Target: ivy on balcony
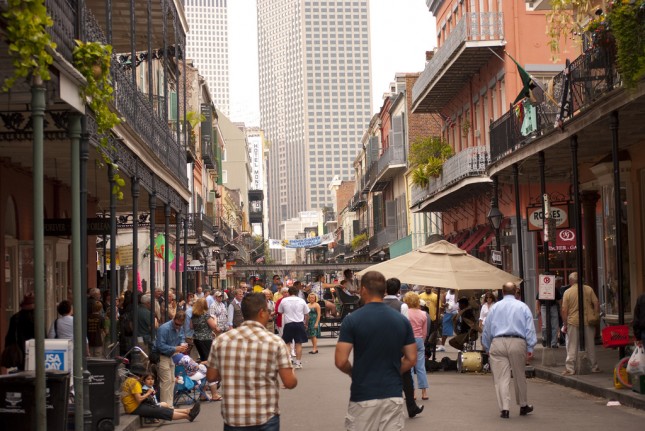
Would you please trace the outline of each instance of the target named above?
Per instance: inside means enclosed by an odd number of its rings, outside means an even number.
[[[435,137],[432,136],[418,139],[411,144],[409,159],[410,163],[413,168],[412,175],[412,183],[420,187],[426,187],[430,179],[439,177],[441,175],[444,162],[453,155],[453,151],[450,145],[440,137]]]

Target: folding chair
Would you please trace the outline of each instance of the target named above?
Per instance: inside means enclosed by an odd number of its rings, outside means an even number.
[[[175,382],[175,391],[173,401],[174,405],[193,404],[199,399],[199,395],[195,393],[195,383],[188,375],[184,367],[180,365],[175,367],[175,377],[182,377],[183,383]]]

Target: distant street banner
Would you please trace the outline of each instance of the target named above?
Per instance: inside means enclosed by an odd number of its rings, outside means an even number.
[[[333,233],[329,233],[319,236],[301,239],[282,240],[276,239],[269,239],[269,248],[272,249],[301,248],[308,248],[328,244],[334,241],[335,237]]]

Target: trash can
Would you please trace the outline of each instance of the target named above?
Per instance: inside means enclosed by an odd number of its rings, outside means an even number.
[[[120,401],[120,395],[119,380],[117,377],[117,369],[120,361],[112,359],[87,358],[87,368],[90,374],[89,387],[89,398],[90,408],[92,412],[92,431],[112,431],[120,421],[119,407]]]
[[[3,429],[30,430],[37,430],[35,394],[36,377],[34,371],[28,371],[0,376],[0,421],[3,425]],[[46,400],[47,430],[52,431],[65,431],[66,427],[69,392],[69,373],[65,371],[46,371]]]

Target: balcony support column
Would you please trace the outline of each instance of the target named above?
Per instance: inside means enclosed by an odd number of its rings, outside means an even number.
[[[132,315],[136,318],[133,318],[133,327],[132,346],[137,345],[138,335],[139,337],[138,319],[135,317],[138,316],[138,303],[139,299],[138,282],[139,278],[138,253],[138,238],[139,228],[138,224],[139,220],[138,209],[138,201],[140,192],[138,172],[138,161],[135,166],[135,172],[132,178],[132,185],[131,189],[132,195],[132,249],[133,247],[132,278],[131,282],[132,288]]]
[[[546,201],[547,197],[546,189],[545,168],[545,156],[543,150],[538,153],[539,160],[538,160],[540,179],[540,184],[542,208],[542,220],[543,228],[540,233],[543,237],[543,274],[550,274],[549,261],[549,245],[548,238],[544,237],[545,228],[547,221]],[[547,366],[555,366],[556,362],[553,350],[551,347],[552,340],[551,339],[551,314],[553,311],[549,302],[547,302],[545,307],[546,315],[541,317],[546,320],[546,340],[543,340],[547,347],[543,350],[542,365]]]
[[[164,255],[164,293],[166,300],[168,295],[169,289],[170,263],[170,223],[171,209],[170,204],[166,202],[164,205],[164,232],[165,236]],[[167,306],[163,311],[164,318],[164,322],[168,320],[167,313]],[[178,270],[179,260],[179,254],[176,258],[177,271]]]
[[[116,196],[113,191],[116,184],[115,175],[115,167],[114,163],[108,163],[108,176],[110,195],[110,201],[109,205],[110,213],[110,268],[109,272],[110,284],[110,294],[112,299],[110,305],[110,316],[116,316],[117,281],[116,262],[116,239],[117,235],[116,202]],[[117,325],[110,325],[110,338],[111,342],[115,342],[117,339]]]
[[[614,185],[614,211],[616,246],[616,268],[618,287],[617,285],[618,313],[618,321],[619,325],[624,325],[625,321],[624,316],[625,311],[624,294],[623,265],[622,219],[622,207],[620,174],[619,143],[618,128],[619,130],[619,119],[617,111],[612,111],[610,118],[610,127],[612,138],[612,154]],[[620,346],[619,352],[621,359],[625,354],[625,348]]]
[[[181,260],[182,259],[181,252],[181,227],[184,215],[182,213],[180,208],[176,214],[175,237],[176,235],[175,246],[176,263],[175,274],[175,288],[177,293],[181,295],[181,273],[182,269]],[[168,307],[168,299],[169,291],[167,287],[164,293],[164,297],[166,309],[166,314]],[[185,256],[184,255],[183,271],[185,271],[187,264]]]
[[[130,55],[131,66],[132,84],[133,88],[137,88],[136,60],[136,26],[135,3],[136,0],[130,0],[130,32],[131,34],[130,41],[131,57]]]
[[[150,221],[149,232],[150,236],[149,259],[149,284],[148,290],[151,298],[150,307],[150,325],[151,330],[150,335],[150,343],[153,342],[155,333],[154,328],[154,312],[155,310],[154,295],[156,284],[155,246],[156,214],[157,198],[156,194],[155,179],[153,174],[152,181],[153,189],[151,193],[149,193],[149,203]]]
[[[187,272],[188,266],[188,246],[187,242],[188,238],[188,228],[189,220],[188,213],[186,213],[186,217],[184,219],[184,226],[183,224],[184,230],[183,244],[184,262],[184,271],[182,275],[182,291],[186,299],[188,290]],[[186,211],[188,211],[188,206],[186,206]],[[195,223],[194,219],[192,223]]]
[[[147,60],[148,66],[147,70],[148,80],[148,96],[151,106],[154,106],[153,95],[153,83],[152,60],[152,0],[147,0],[147,36],[148,46],[147,44],[148,56]]]
[[[576,374],[590,374],[590,363],[586,355],[585,348],[587,342],[593,342],[593,340],[585,340],[584,321],[584,283],[583,262],[584,256],[582,238],[582,210],[580,196],[578,168],[578,142],[577,135],[573,135],[570,139],[570,143],[572,164],[572,183],[574,206],[574,223],[576,231],[576,246],[578,283],[578,297],[579,327],[579,349],[576,360]]]
[[[523,235],[522,216],[520,199],[519,176],[519,169],[516,162],[513,166],[513,176],[515,196],[516,224],[516,232],[518,256],[519,278],[524,279],[523,243]],[[524,291],[522,288],[522,296],[524,296]]]

